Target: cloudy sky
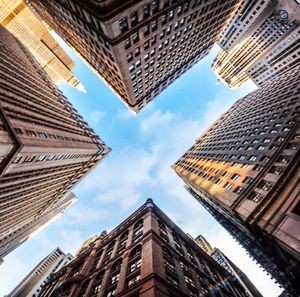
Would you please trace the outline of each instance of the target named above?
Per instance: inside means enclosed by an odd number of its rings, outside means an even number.
[[[101,233],[102,230],[111,230],[141,205],[150,197],[173,220],[186,232],[195,237],[201,233],[215,246],[219,248],[247,274],[264,296],[271,297],[278,296],[281,290],[246,254],[227,233],[201,206],[183,187],[183,183],[170,167],[193,143],[198,136],[223,112],[227,110],[237,99],[255,89],[254,84],[249,84],[239,90],[231,91],[224,86],[219,84],[210,66],[219,48],[215,47],[210,54],[174,83],[151,103],[137,116],[133,115],[113,93],[73,52],[66,48],[77,64],[74,72],[84,85],[88,93],[81,93],[64,84],[60,86],[67,97],[112,150],[108,157],[73,190],[79,199],[57,220],[41,232],[7,256],[4,263],[0,267],[0,296],[8,294],[39,261],[58,246],[65,252],[75,253],[83,241],[92,235]]]

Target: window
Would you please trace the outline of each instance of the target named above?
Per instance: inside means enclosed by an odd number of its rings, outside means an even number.
[[[266,148],[263,146],[258,146],[257,150],[264,150]]]
[[[128,267],[129,267],[128,269],[130,273],[136,270],[141,267],[142,261],[142,259],[140,258],[130,263]]]
[[[184,278],[185,278],[185,282],[189,285],[193,287],[195,287],[195,283],[191,276],[187,275],[185,275]]]
[[[231,189],[233,186],[232,184],[228,182],[228,184],[227,182],[224,186],[224,189],[228,190],[227,191]]]
[[[139,220],[134,226],[133,238],[133,242],[136,242],[141,239],[141,238],[143,234],[143,220]]]
[[[126,16],[125,18],[122,18],[119,22],[119,26],[122,33],[128,30],[128,24]]]
[[[234,174],[231,178],[233,180],[237,180],[241,177],[237,174]]]
[[[257,203],[261,201],[263,197],[263,196],[255,192],[252,192],[250,196],[249,197],[250,201],[251,199],[252,201]]]
[[[130,287],[134,285],[140,281],[141,277],[142,276],[138,275],[134,277],[127,282],[128,287]]]
[[[257,157],[252,155],[247,159],[250,161],[254,161],[258,158]]]
[[[101,270],[96,276],[93,286],[92,290],[92,294],[96,294],[99,293],[102,285],[102,281],[105,273],[105,270]]]
[[[130,17],[131,23],[132,28],[134,26],[138,23],[138,18],[137,11],[136,11],[132,13]]]
[[[148,3],[146,6],[145,4],[143,8],[144,16],[146,19],[149,15],[150,17],[150,6]]]
[[[247,169],[250,165],[246,163],[244,164],[243,164],[241,168],[243,169]]]
[[[239,187],[236,188],[233,192],[237,194],[240,194],[243,190],[243,188],[239,186]]]
[[[109,291],[106,295],[106,297],[108,297],[115,296],[116,292],[117,289],[115,287],[113,290]]]
[[[34,160],[35,156],[27,156],[24,160],[25,163],[30,162],[32,162]]]

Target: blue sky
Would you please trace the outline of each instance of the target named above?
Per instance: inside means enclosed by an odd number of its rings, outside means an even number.
[[[197,137],[223,112],[227,110],[235,101],[256,88],[250,83],[234,92],[217,83],[217,79],[211,69],[212,62],[218,50],[216,46],[212,52],[168,88],[135,117],[105,84],[69,49],[61,42],[76,63],[75,73],[87,90],[86,94],[79,92],[65,84],[61,84],[60,88],[96,132],[112,150],[106,159],[73,190],[79,199],[59,219],[7,256],[4,263],[0,267],[0,296],[9,293],[36,264],[52,250],[58,246],[65,252],[75,253],[83,241],[92,235],[101,233],[102,230],[111,230],[142,204],[149,197],[185,231],[194,236],[202,234],[215,246],[219,248],[245,272],[265,297],[278,296],[281,291],[270,279],[245,253],[219,224],[184,190],[182,182],[170,167],[194,142]]]

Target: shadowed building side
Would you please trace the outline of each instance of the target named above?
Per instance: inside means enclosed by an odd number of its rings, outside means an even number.
[[[299,196],[300,173],[299,166],[299,146],[300,138],[299,121],[300,99],[300,65],[239,100],[213,124],[179,160],[172,166],[175,171],[196,194],[201,199],[214,206],[214,212],[219,210],[221,214],[225,213],[232,217],[238,231],[233,233],[243,232],[248,229],[249,241],[256,241],[259,246],[255,257],[272,276],[285,287],[292,292],[299,292],[297,277],[300,251],[299,234],[300,227]],[[241,244],[247,246],[249,253],[253,252],[245,239]],[[260,247],[265,252],[259,252]],[[259,258],[259,253],[265,255]]]
[[[242,297],[247,295],[236,279],[232,276],[214,260],[209,256],[186,234],[177,226],[154,204],[152,200],[148,198],[147,202],[117,227],[107,234],[103,232],[98,238],[86,241],[72,262],[51,277],[41,293],[41,297],[67,296],[71,297],[80,296],[91,296],[158,297],[219,296]]]
[[[127,0],[122,2],[114,0],[96,1],[82,1],[76,0],[60,1],[44,0],[40,1],[29,0],[25,1],[39,17],[47,23],[71,46],[112,89],[123,102],[136,113],[145,106],[172,83],[200,60],[207,55],[237,7],[241,1],[237,0],[220,1],[216,0],[208,1],[187,0],[171,1],[131,1]]]
[[[7,244],[16,234],[49,212],[74,186],[80,180],[105,157],[110,150],[94,132],[56,87],[46,73],[25,47],[10,33],[0,25],[0,214],[1,218],[0,229],[0,248]]]

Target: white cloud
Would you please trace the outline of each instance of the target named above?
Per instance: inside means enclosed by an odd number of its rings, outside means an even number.
[[[96,224],[105,219],[109,214],[108,210],[102,208],[96,207],[89,207],[82,204],[76,203],[68,208],[65,212],[63,216],[59,219],[59,224],[60,226],[69,227],[80,227],[88,225],[92,223],[96,223]],[[83,201],[84,197],[82,197]]]
[[[94,125],[98,124],[103,118],[105,115],[106,114],[102,111],[100,110],[96,110],[90,113],[91,124],[92,123]]]
[[[1,282],[0,295],[3,296],[4,294],[8,294],[11,289],[9,288],[13,288],[16,284],[16,280],[21,280],[26,274],[26,266],[24,263],[23,259],[21,259],[15,255],[8,255],[5,259],[3,264],[0,267],[0,276]]]
[[[65,229],[67,230],[62,230],[59,234],[60,237],[62,238],[60,247],[65,253],[69,252],[74,255],[75,255],[78,250],[83,243],[87,238],[84,238],[79,230],[73,229]]]
[[[122,121],[126,121],[135,117],[137,116],[135,114],[128,109],[124,107],[124,109],[118,111],[117,115],[117,119]]]

